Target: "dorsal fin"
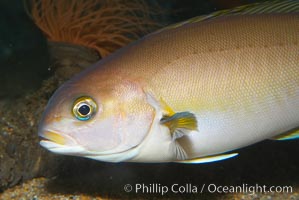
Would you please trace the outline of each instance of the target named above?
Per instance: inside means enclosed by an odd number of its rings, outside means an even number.
[[[272,1],[260,2],[239,6],[231,9],[227,9],[213,12],[213,13],[207,15],[203,15],[192,18],[185,21],[173,24],[154,32],[155,33],[153,33],[149,35],[155,34],[161,32],[165,30],[174,29],[180,27],[184,25],[212,19],[215,18],[223,16],[238,15],[242,15],[265,14],[286,13],[299,13],[299,1],[297,0],[274,0]]]

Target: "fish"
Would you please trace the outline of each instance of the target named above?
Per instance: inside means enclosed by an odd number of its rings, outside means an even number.
[[[40,145],[54,153],[88,158],[106,162],[132,162],[155,163],[168,162],[197,164],[224,160],[238,156],[237,150],[267,139],[280,140],[299,139],[299,12],[272,12],[276,9],[299,7],[297,1],[276,1],[276,7],[267,7],[270,13],[244,6],[237,9],[241,14],[234,11],[196,18],[170,26],[150,34],[106,57],[75,76],[61,86],[49,100],[39,125],[38,134],[41,138]],[[246,13],[249,8],[255,11]]]

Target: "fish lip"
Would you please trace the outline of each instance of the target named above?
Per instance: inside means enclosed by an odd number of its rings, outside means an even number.
[[[45,129],[42,131],[40,131],[38,135],[43,139],[40,141],[46,141],[58,144],[58,145],[69,146],[78,145],[78,142],[74,139],[60,132],[53,130],[49,129]],[[64,140],[62,141],[57,141],[59,140]]]
[[[45,129],[41,131],[40,130],[39,135],[42,139],[40,140],[39,144],[46,149],[54,153],[62,154],[67,155],[78,155],[83,153],[86,152],[86,149],[80,145],[79,144],[76,140],[60,132],[50,129]]]

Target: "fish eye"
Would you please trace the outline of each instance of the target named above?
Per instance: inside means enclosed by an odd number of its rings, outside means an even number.
[[[75,100],[75,101],[73,105],[72,112],[75,117],[79,120],[84,121],[89,120],[95,113],[97,109],[97,105],[95,101],[90,97],[84,96],[82,96]]]

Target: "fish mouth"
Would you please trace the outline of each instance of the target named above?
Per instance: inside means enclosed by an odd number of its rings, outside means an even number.
[[[46,130],[39,134],[41,138],[44,138],[40,141],[40,145],[45,148],[52,152],[60,154],[70,155],[74,155],[80,154],[85,151],[86,151],[84,148],[77,144],[77,142],[73,139],[69,137],[55,131],[50,130]]]
[[[65,145],[66,143],[66,138],[59,133],[52,131],[47,131],[49,130],[45,131],[40,135],[40,136],[46,140],[48,141],[52,141],[54,143],[61,145]]]
[[[104,152],[96,152],[90,151],[86,149],[75,141],[74,139],[67,136],[54,131],[51,131],[47,130],[38,135],[43,138],[40,142],[40,145],[50,151],[54,153],[65,155],[68,155],[85,157],[96,160],[110,162],[118,162],[125,161],[134,157],[138,154],[138,148],[134,147],[125,151],[119,152],[112,152],[108,151]]]

